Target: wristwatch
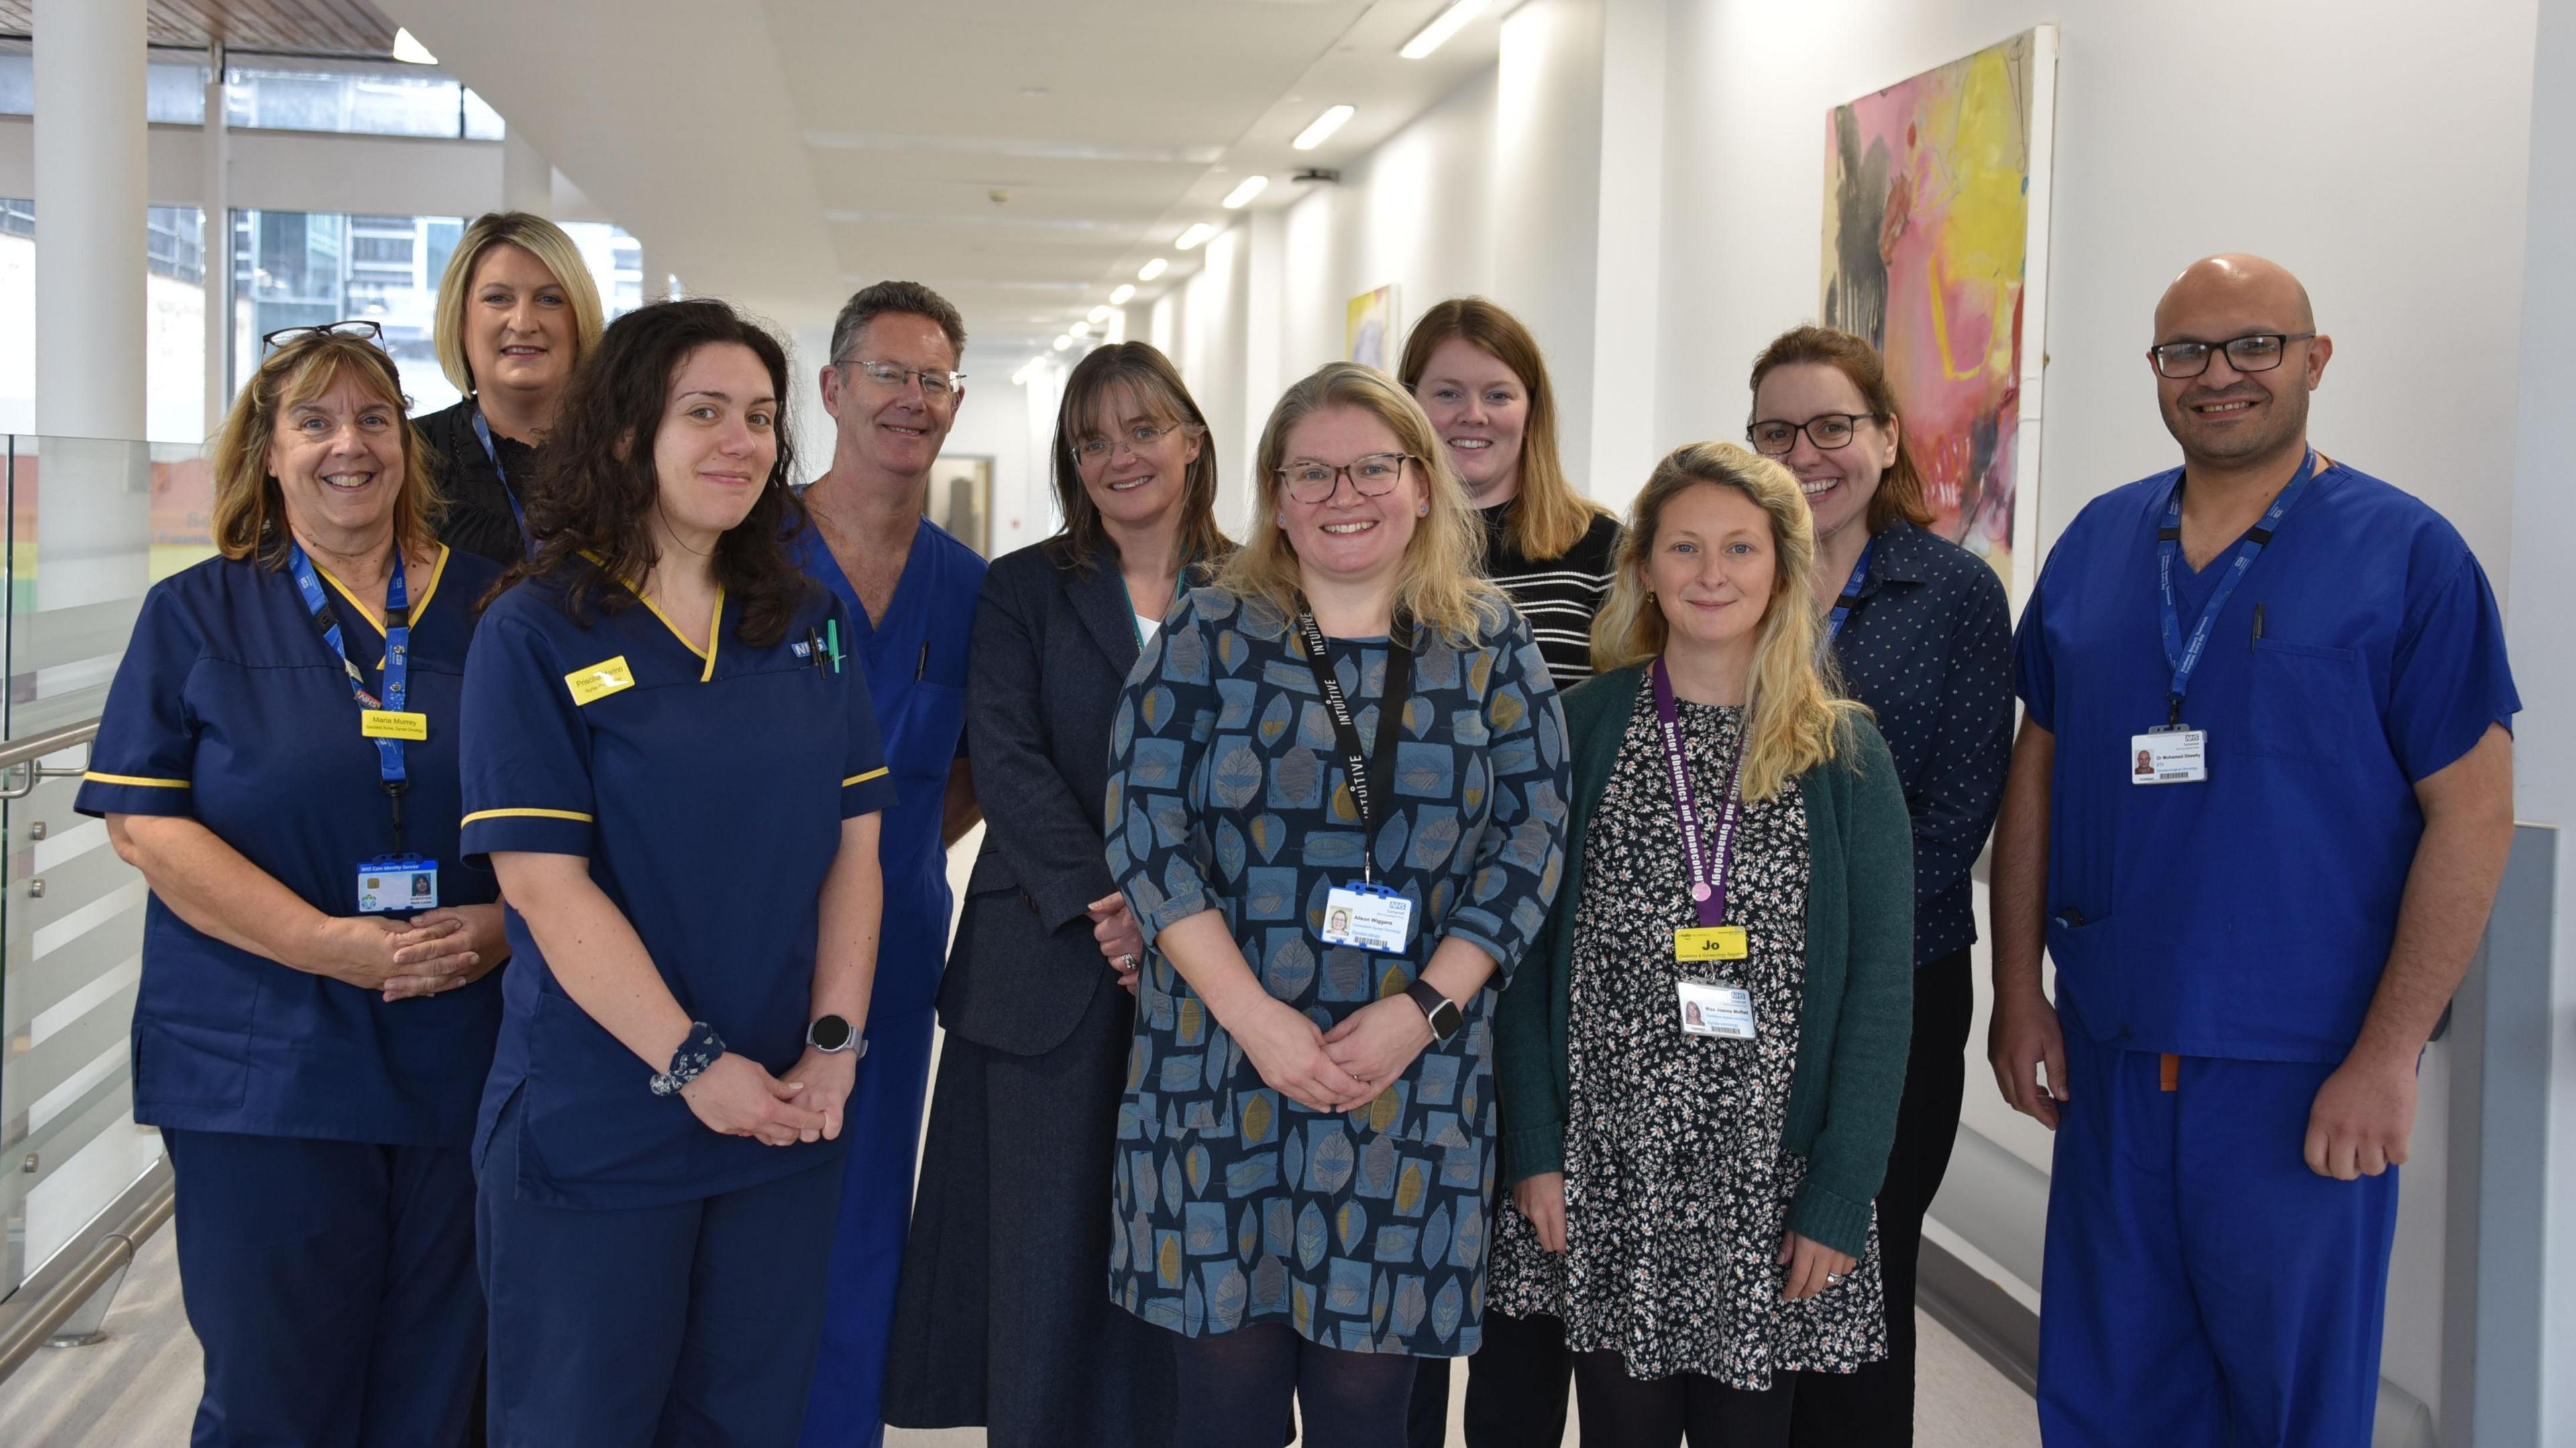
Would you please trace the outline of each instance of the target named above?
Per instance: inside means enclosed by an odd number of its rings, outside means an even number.
[[[1448,1043],[1463,1025],[1463,1014],[1458,1006],[1425,981],[1417,980],[1407,986],[1406,993],[1423,1011],[1438,1043]]]
[[[806,1041],[814,1049],[827,1054],[836,1054],[856,1050],[858,1059],[866,1055],[868,1043],[845,1018],[835,1014],[826,1014],[810,1023]]]

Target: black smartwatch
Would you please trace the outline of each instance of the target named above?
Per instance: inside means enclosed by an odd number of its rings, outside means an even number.
[[[865,1057],[867,1042],[844,1017],[828,1013],[809,1024],[807,1043],[815,1049],[826,1054],[836,1054],[856,1050],[860,1058]]]
[[[1463,1025],[1463,1014],[1458,1006],[1425,981],[1417,980],[1406,987],[1406,993],[1423,1011],[1438,1043],[1448,1043]]]

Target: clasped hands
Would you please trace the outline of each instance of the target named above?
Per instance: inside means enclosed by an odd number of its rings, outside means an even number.
[[[307,956],[309,970],[360,988],[377,991],[388,1002],[433,995],[473,982],[500,964],[508,956],[501,905],[485,904],[430,910],[403,922],[379,916],[324,917]]]

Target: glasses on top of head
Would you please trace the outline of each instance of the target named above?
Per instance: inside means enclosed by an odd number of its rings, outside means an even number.
[[[311,337],[336,337],[369,342],[381,348],[383,341],[383,328],[372,320],[348,319],[324,324],[283,328],[264,334],[261,339],[263,357],[269,352]]]
[[[1166,436],[1180,429],[1184,424],[1174,423],[1155,424],[1141,423],[1114,437],[1096,435],[1086,437],[1075,445],[1076,456],[1082,463],[1095,463],[1109,458],[1120,445],[1131,454],[1139,454]]]
[[[1290,497],[1299,503],[1312,505],[1328,502],[1338,489],[1341,478],[1348,477],[1356,493],[1363,497],[1381,496],[1393,490],[1400,479],[1409,455],[1397,452],[1367,454],[1346,465],[1334,465],[1315,460],[1298,460],[1276,469]]]
[[[1803,432],[1810,442],[1821,451],[1839,450],[1851,443],[1860,422],[1875,420],[1868,414],[1849,414],[1822,413],[1800,424],[1775,419],[1758,421],[1747,427],[1746,436],[1758,452],[1773,457],[1785,456],[1794,449],[1798,436]]]
[[[2148,354],[2161,377],[2178,380],[2200,376],[2206,371],[2212,353],[2223,350],[2233,370],[2247,374],[2273,370],[2282,364],[2288,343],[2313,339],[2317,335],[2313,331],[2297,333],[2254,333],[2218,342],[2183,340],[2159,344],[2148,349]]]
[[[873,383],[888,391],[901,391],[910,379],[918,377],[925,397],[933,401],[952,400],[961,390],[966,373],[948,370],[910,368],[893,361],[844,359],[835,365],[857,369]]]

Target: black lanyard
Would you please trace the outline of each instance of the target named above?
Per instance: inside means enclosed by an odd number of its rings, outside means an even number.
[[[1362,851],[1363,882],[1373,884],[1373,851],[1375,834],[1387,810],[1380,808],[1381,800],[1391,805],[1391,776],[1401,718],[1410,693],[1413,653],[1390,633],[1386,673],[1373,753],[1362,754],[1355,716],[1330,665],[1325,637],[1309,608],[1298,616],[1299,632],[1308,663],[1333,722],[1337,745],[1344,756],[1346,777],[1363,832]]]

